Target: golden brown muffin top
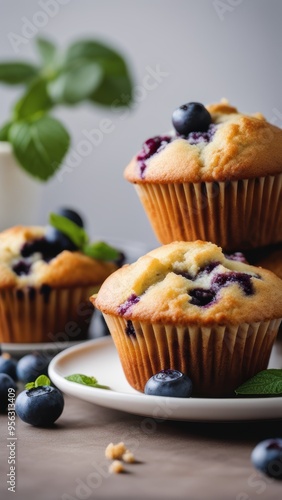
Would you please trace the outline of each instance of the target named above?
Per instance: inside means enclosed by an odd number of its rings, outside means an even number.
[[[219,247],[211,243],[200,241],[194,242],[175,242],[159,247],[138,259],[134,264],[124,266],[106,279],[97,295],[90,298],[94,305],[103,312],[123,317],[127,320],[137,320],[151,323],[213,325],[239,324],[264,321],[282,317],[282,280],[269,271],[227,258]]]
[[[15,226],[0,233],[0,288],[7,288],[31,286],[39,286],[43,284],[58,288],[81,286],[92,286],[100,285],[117,267],[114,263],[93,259],[78,251],[73,252],[65,250],[49,260],[45,260],[40,252],[36,252],[28,257],[22,257],[21,251],[25,244],[40,240],[45,236],[46,228],[37,226],[29,227],[19,226]],[[13,270],[20,266],[26,267],[28,272],[19,275]]]
[[[138,155],[133,158],[125,170],[124,175],[127,180],[133,183],[169,183],[222,181],[244,179],[278,174],[282,173],[282,130],[266,121],[264,117],[259,113],[252,115],[241,114],[224,99],[221,103],[205,106],[211,115],[212,121],[209,131],[210,137],[208,142],[201,140],[195,145],[193,139],[178,137],[174,131],[164,135],[164,142],[159,135],[160,143],[159,150],[144,162],[143,167],[138,160]],[[143,174],[139,171],[144,169]]]

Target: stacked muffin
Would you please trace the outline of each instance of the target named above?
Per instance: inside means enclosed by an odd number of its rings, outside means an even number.
[[[163,246],[140,259],[135,265],[125,267],[108,278],[92,301],[104,314],[119,353],[127,379],[132,386],[142,391],[147,379],[159,370],[172,368],[182,370],[193,380],[196,395],[219,396],[232,395],[237,385],[267,366],[270,354],[282,317],[282,281],[272,273],[248,265],[242,251],[255,255],[258,248],[282,242],[282,131],[269,123],[259,114],[251,116],[243,115],[225,102],[205,107],[197,102],[183,105],[172,114],[175,131],[147,140],[125,170],[125,178],[134,184],[157,237]],[[227,258],[223,254],[235,253]]]

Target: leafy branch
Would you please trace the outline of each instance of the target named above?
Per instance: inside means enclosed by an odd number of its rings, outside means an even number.
[[[21,97],[13,107],[11,117],[0,129],[0,141],[7,141],[11,143],[15,155],[23,169],[31,175],[43,181],[48,180],[58,169],[70,145],[70,135],[62,123],[49,115],[50,111],[60,105],[73,106],[85,101],[93,104],[107,106],[129,106],[132,101],[132,81],[128,66],[123,58],[119,53],[108,46],[95,40],[81,40],[74,43],[67,48],[65,52],[60,52],[54,43],[44,38],[36,38],[36,47],[41,61],[36,65],[25,62],[9,61],[0,63],[0,83],[8,85],[22,85],[24,89]]]

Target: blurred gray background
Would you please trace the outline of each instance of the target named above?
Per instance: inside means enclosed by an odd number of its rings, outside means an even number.
[[[72,135],[72,149],[84,138],[81,130],[98,128],[102,118],[107,117],[113,121],[114,131],[103,137],[103,141],[74,169],[54,178],[44,185],[40,209],[34,216],[34,223],[46,223],[47,212],[63,205],[73,206],[85,216],[91,238],[103,237],[112,241],[118,240],[154,248],[158,244],[132,185],[123,179],[123,170],[132,157],[140,148],[145,139],[171,129],[171,112],[180,105],[193,100],[205,103],[216,102],[224,96],[242,111],[248,113],[261,112],[272,122],[282,127],[282,30],[282,0],[57,0],[59,10],[37,34],[49,37],[63,47],[78,38],[96,38],[113,45],[122,52],[131,66],[135,85],[136,101],[131,111],[126,113],[122,109],[117,113],[105,108],[88,105],[58,109],[55,114],[64,122]],[[0,0],[0,60],[11,58],[36,60],[33,38],[20,46],[17,55],[7,37],[10,32],[21,34],[24,17],[32,22],[33,16],[41,9],[40,0]],[[7,119],[10,107],[19,94],[19,89],[0,85],[0,117],[1,123]],[[159,67],[159,75],[155,80],[154,88],[145,89],[146,75]]]

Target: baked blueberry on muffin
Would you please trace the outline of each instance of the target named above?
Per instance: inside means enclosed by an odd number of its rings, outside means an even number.
[[[100,258],[94,258],[82,252],[75,241],[68,236],[72,233],[84,236],[83,223],[79,215],[68,209],[62,211],[59,217],[60,223],[71,225],[71,232],[65,233],[52,226],[42,227],[27,227],[19,226],[10,228],[0,233],[0,342],[14,342],[18,343],[39,342],[48,342],[66,340],[77,340],[86,338],[93,309],[88,296],[97,291],[106,277],[119,267],[114,261],[103,260],[103,245]],[[86,253],[95,255],[92,245],[85,245]]]
[[[153,250],[130,265],[125,265],[106,279],[98,293],[91,298],[92,302],[104,315],[118,352],[127,379],[131,386],[142,392],[149,377],[163,370],[172,369],[185,373],[192,381],[195,395],[214,397],[230,396],[241,383],[267,367],[271,351],[282,317],[282,281],[271,272],[224,256],[220,247],[208,242],[196,241],[192,242],[174,242]]]
[[[175,110],[172,117],[174,131],[149,139],[144,143],[141,151],[135,156],[127,167],[124,174],[126,179],[134,184],[155,233],[160,242],[164,244],[177,240],[192,241],[199,239],[210,241],[221,246],[226,251],[262,246],[282,241],[282,130],[266,121],[262,114],[248,115],[240,113],[226,101],[204,107],[201,103],[188,103]]]

